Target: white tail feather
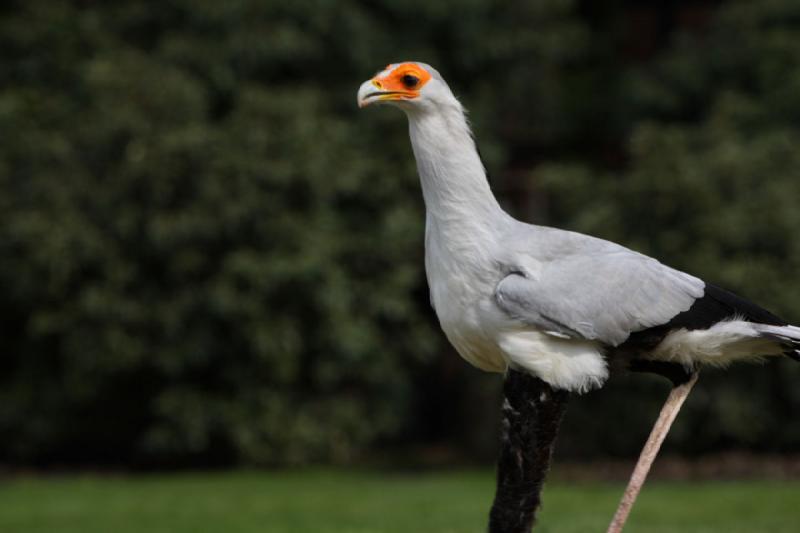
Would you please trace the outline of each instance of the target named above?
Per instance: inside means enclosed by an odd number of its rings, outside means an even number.
[[[768,337],[776,338],[776,340],[782,340],[794,343],[800,343],[800,328],[795,326],[776,326],[760,324],[754,324],[755,329],[764,335]]]
[[[774,326],[758,324],[755,328],[765,336],[775,340],[785,347],[785,354],[800,362],[800,328],[795,326]]]
[[[691,330],[681,329],[671,332],[649,356],[654,359],[681,363],[690,368],[698,364],[708,364],[714,366],[725,366],[737,360],[756,360],[764,356],[782,355],[786,351],[785,343],[800,343],[800,328],[769,326],[741,320],[721,321],[707,330]]]

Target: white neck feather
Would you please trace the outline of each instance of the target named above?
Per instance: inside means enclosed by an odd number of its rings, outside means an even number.
[[[451,104],[434,112],[408,111],[411,141],[420,177],[429,223],[443,229],[452,226],[459,226],[463,232],[472,229],[491,231],[510,219],[497,202],[489,186],[484,168],[479,156],[463,110],[460,104],[455,99]]]

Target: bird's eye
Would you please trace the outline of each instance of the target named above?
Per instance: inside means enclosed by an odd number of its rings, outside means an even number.
[[[402,82],[405,87],[410,89],[416,87],[419,82],[419,78],[411,74],[404,74],[401,79]]]

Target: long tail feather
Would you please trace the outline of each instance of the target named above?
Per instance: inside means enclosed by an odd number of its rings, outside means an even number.
[[[765,337],[773,339],[783,345],[786,349],[784,353],[793,359],[800,361],[800,327],[792,326],[776,326],[763,324],[759,324],[755,326],[759,332]]]

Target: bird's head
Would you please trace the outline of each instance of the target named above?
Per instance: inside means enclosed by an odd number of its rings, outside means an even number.
[[[431,109],[448,103],[457,101],[439,73],[432,66],[418,62],[402,62],[388,65],[371,79],[364,82],[358,90],[357,99],[359,107],[365,107],[374,103],[386,103],[394,105],[406,111]]]

